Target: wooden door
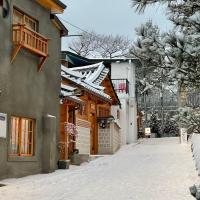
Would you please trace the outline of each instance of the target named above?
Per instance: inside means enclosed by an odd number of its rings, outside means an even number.
[[[95,113],[90,113],[90,121],[91,125],[90,132],[90,153],[93,154],[97,154],[98,152],[98,140],[97,125],[97,121]]]

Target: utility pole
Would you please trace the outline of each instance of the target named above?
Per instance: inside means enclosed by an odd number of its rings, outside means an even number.
[[[162,68],[161,75],[161,91],[160,95],[161,105],[161,134],[164,135],[164,107],[163,109],[164,105],[164,101],[163,97],[164,93],[164,77],[163,70]]]
[[[146,90],[143,94],[144,101],[144,105],[145,117],[145,128],[147,128],[147,105],[146,98],[147,94],[146,96]]]
[[[164,134],[164,107],[163,109],[164,105],[163,94],[163,90],[161,90],[160,101],[161,99],[161,129],[162,137]]]

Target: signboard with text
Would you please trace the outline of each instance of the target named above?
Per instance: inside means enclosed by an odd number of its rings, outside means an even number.
[[[151,135],[151,128],[145,128],[145,135]]]
[[[0,138],[6,138],[7,132],[7,114],[3,113],[0,113]]]

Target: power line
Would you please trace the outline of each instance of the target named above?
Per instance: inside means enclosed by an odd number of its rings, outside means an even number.
[[[59,16],[60,19],[66,23],[67,23],[75,28],[76,28],[82,31],[83,32],[87,33],[88,34],[92,35],[92,34],[79,27],[64,19],[60,17]]]

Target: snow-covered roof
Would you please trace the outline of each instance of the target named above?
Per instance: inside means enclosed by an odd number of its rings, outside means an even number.
[[[79,72],[83,77],[86,83],[87,82],[95,85],[92,86],[95,87],[96,87],[100,85],[107,75],[109,71],[104,65],[103,62],[102,62],[94,64],[85,66],[78,67],[72,68],[70,69],[75,72]],[[103,89],[102,87],[101,89]]]
[[[82,104],[84,102],[78,97],[73,95],[73,92],[69,91],[63,89],[61,85],[61,94],[63,97],[73,101],[79,104]]]
[[[73,92],[75,89],[76,91],[76,88],[68,85],[66,85],[62,83],[61,84],[61,89],[62,89]]]
[[[94,64],[92,65],[84,66],[73,68],[66,68],[66,67],[62,65],[61,68],[61,75],[62,77],[71,81],[83,87],[84,88],[100,97],[105,99],[111,101],[111,97],[105,93],[104,92],[104,87],[103,87],[100,85],[107,75],[109,71],[103,64],[102,62],[100,63]]]

